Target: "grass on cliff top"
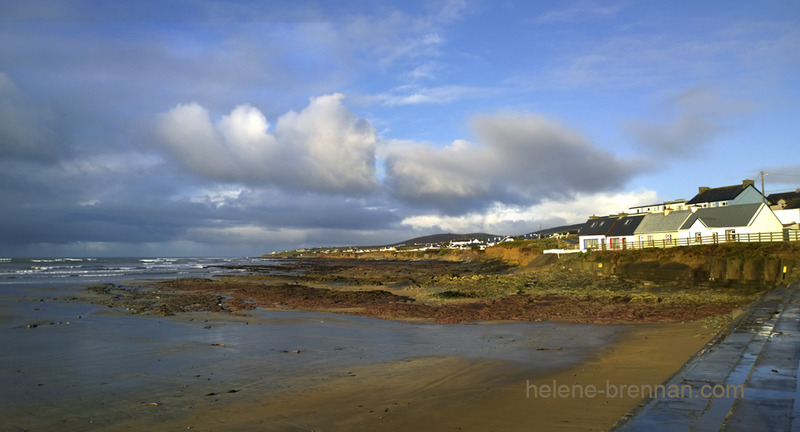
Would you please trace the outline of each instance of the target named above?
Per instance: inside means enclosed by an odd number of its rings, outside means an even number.
[[[786,259],[800,259],[800,242],[743,243],[726,243],[710,245],[699,245],[664,248],[654,248],[630,250],[600,251],[594,251],[581,254],[583,258],[590,261],[637,260],[641,261],[654,260],[675,260],[704,261],[710,258],[743,259],[755,258]]]

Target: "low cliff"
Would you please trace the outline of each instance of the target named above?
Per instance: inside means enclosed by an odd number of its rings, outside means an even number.
[[[560,265],[577,270],[594,272],[598,274],[611,275],[628,279],[664,283],[674,282],[679,283],[691,282],[697,284],[740,284],[775,286],[800,281],[800,243],[742,243],[681,247],[665,249],[651,249],[631,251],[602,251],[563,257],[557,261]]]

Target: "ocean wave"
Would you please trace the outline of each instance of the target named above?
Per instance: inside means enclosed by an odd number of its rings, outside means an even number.
[[[31,259],[31,262],[44,263],[66,262],[81,262],[85,260],[78,258],[49,258],[47,259]]]
[[[128,277],[145,279],[154,278],[190,277],[194,276],[203,277],[232,273],[240,273],[245,270],[239,269],[219,267],[220,263],[232,262],[245,264],[252,261],[248,258],[165,258],[161,257],[135,258],[79,258],[58,257],[54,258],[0,258],[0,285],[10,284],[41,283],[56,282],[61,283],[71,277],[79,281],[95,280],[99,281],[120,279]]]
[[[46,271],[61,271],[66,270],[71,271],[75,269],[80,269],[84,266],[79,266],[74,265],[68,266],[50,266],[34,265],[29,267],[31,270]]]

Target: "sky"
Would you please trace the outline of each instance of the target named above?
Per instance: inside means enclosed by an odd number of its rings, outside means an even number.
[[[789,1],[514,1],[510,0],[336,1],[179,1],[0,0],[0,256],[251,256],[306,247],[386,244],[440,232],[518,235],[548,227],[584,222],[591,215],[619,213],[633,206],[695,196],[698,186],[723,187],[763,176],[767,194],[800,189],[800,3]]]

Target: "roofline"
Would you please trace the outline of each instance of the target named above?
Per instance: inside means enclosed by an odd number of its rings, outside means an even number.
[[[685,199],[676,199],[678,200],[667,201],[658,203],[654,203],[645,205],[634,206],[628,207],[629,209],[640,208],[658,206],[665,205],[682,203],[684,204],[688,201]]]

